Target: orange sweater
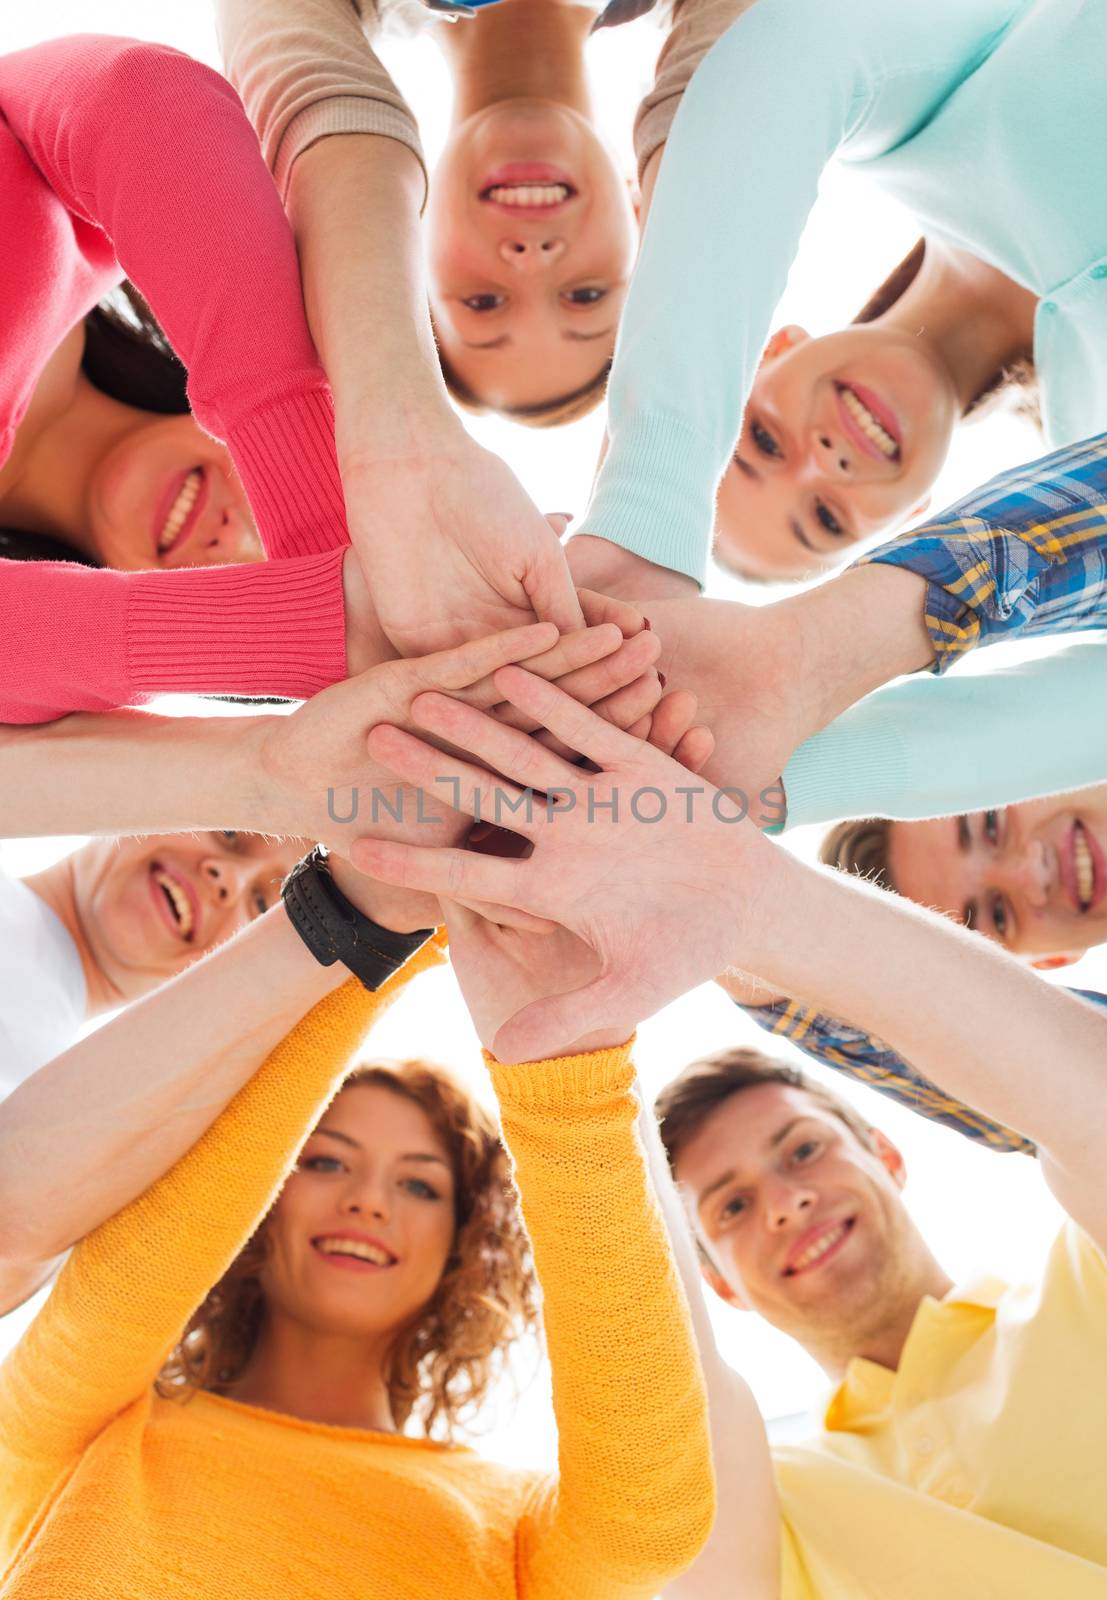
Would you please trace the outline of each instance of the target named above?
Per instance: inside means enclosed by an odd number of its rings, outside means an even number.
[[[159,1399],[151,1384],[185,1321],[267,1211],[302,1142],[339,1081],[369,1022],[414,973],[439,958],[432,944],[374,997],[351,981],[308,1014],[197,1144],[168,1174],[77,1247],[45,1307],[0,1372],[0,1595],[38,1600],[335,1600],[494,1600],[645,1600],[692,1560],[707,1534],[714,1508],[705,1401],[687,1313],[636,1141],[629,1047],[556,1062],[492,1068],[542,1285],[559,1433],[559,1474],[522,1473],[487,1461],[465,1448],[296,1420],[203,1392],[184,1402]]]

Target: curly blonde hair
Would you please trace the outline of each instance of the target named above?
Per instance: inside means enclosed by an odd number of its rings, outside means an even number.
[[[387,1374],[391,1412],[398,1429],[415,1415],[425,1436],[452,1438],[457,1428],[468,1422],[503,1369],[511,1344],[538,1321],[536,1287],[531,1252],[504,1151],[491,1116],[445,1070],[420,1060],[369,1063],[350,1074],[341,1086],[380,1086],[419,1105],[444,1144],[453,1170],[456,1214],[453,1246],[434,1294],[414,1319],[397,1331],[389,1355]],[[222,1389],[242,1376],[254,1352],[266,1310],[260,1273],[267,1254],[266,1218],[192,1317],[158,1377],[158,1390],[165,1397],[185,1397],[196,1389]]]

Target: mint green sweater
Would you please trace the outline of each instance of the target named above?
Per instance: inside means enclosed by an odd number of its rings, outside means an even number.
[[[582,528],[703,582],[710,542],[716,489],[737,438],[750,386],[823,170],[836,153],[912,209],[923,231],[969,250],[1040,296],[1034,344],[1048,439],[1057,445],[1107,429],[1107,226],[1102,198],[1107,192],[1107,0],[758,0],[714,45],[691,79],[667,141],[641,254],[624,312],[609,391],[609,448]]]

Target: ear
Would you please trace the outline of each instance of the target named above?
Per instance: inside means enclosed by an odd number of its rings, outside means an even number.
[[[1078,951],[1034,958],[1030,963],[1034,969],[1044,971],[1058,970],[1072,965],[1079,961],[1088,952],[1084,951]]]
[[[728,1305],[735,1309],[742,1310],[749,1309],[747,1302],[713,1266],[701,1261],[701,1271],[704,1279],[713,1291]]]
[[[771,335],[762,357],[762,362],[771,362],[806,341],[812,336],[800,325],[785,325],[777,330]]]
[[[906,1180],[906,1165],[903,1155],[890,1139],[877,1128],[871,1128],[869,1133],[871,1148],[900,1189],[904,1187]]]
[[[637,226],[640,230],[642,226],[642,193],[635,178],[627,177],[626,182],[629,198]]]

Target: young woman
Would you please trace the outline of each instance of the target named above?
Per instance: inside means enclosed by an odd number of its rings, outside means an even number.
[[[555,1474],[509,1470],[450,1442],[452,1427],[533,1312],[524,1243],[493,1130],[448,1080],[419,1064],[359,1072],[328,1106],[367,1025],[415,975],[441,959],[437,940],[408,960],[376,929],[393,975],[374,995],[315,963],[280,907],[240,938],[24,1086],[22,1154],[53,1153],[24,1177],[38,1192],[74,1158],[60,1205],[37,1217],[40,1248],[50,1249],[81,1216],[101,1224],[75,1251],[44,1310],[6,1364],[0,1391],[0,1532],[6,1597],[42,1592],[43,1586],[160,1597],[331,1595],[573,1596],[647,1600],[693,1558],[709,1531],[714,1502],[705,1409],[687,1313],[637,1145],[629,1047],[598,1038],[581,1054],[506,1068],[489,1059],[537,1269],[556,1394],[560,1466]],[[506,960],[487,948],[465,982],[485,1038],[495,1031],[494,1010],[549,985],[548,936],[529,934]],[[136,1100],[137,1045],[169,1023],[174,1031]],[[90,1109],[81,1141],[66,1133],[61,1088],[77,1079]],[[112,1064],[93,1096],[77,1054],[105,1051]],[[23,1202],[4,1224],[8,1238],[35,1212]],[[224,1020],[196,1002],[223,995]],[[339,886],[357,901],[357,873],[345,873]],[[287,1019],[315,1005],[282,1043]]]
[[[830,8],[815,0],[752,6],[705,57],[690,85],[658,175],[650,224],[628,302],[610,396],[610,445],[583,528],[664,567],[702,579],[718,489],[732,563],[762,575],[791,576],[832,563],[847,545],[905,516],[928,494],[957,422],[1005,369],[1032,358],[1037,370],[1046,437],[1054,444],[1081,438],[1107,424],[1107,261],[1086,204],[1087,151],[1107,149],[1098,72],[1107,28],[1105,8],[1072,0],[979,0],[888,11],[870,0]],[[823,169],[836,154],[870,175],[913,211],[926,235],[873,320],[818,341],[786,329],[758,374],[770,325]]]

